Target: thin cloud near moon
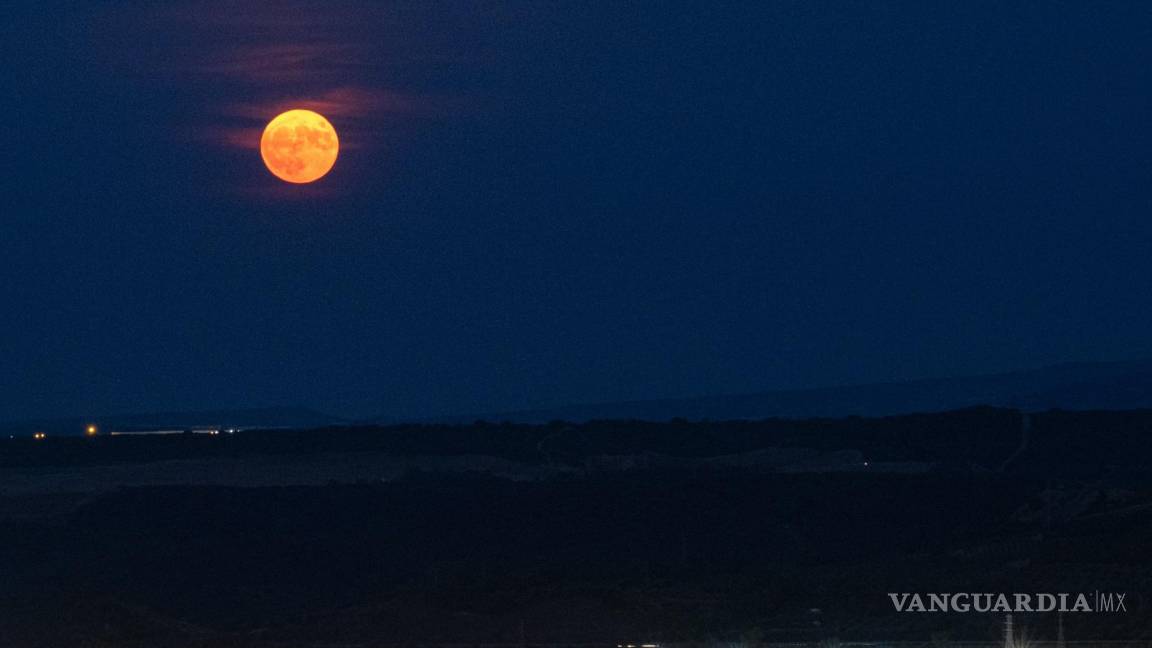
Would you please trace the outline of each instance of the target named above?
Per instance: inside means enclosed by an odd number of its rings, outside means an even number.
[[[277,43],[244,46],[210,56],[190,67],[193,73],[206,76],[223,76],[263,85],[278,85],[290,80],[310,80],[322,75],[345,73],[367,65],[366,58],[356,47],[347,45],[312,43]]]
[[[372,115],[405,113],[415,111],[419,103],[417,99],[390,92],[363,87],[349,87],[334,88],[310,97],[290,97],[228,104],[220,112],[226,116],[250,119],[266,119],[270,113],[274,115],[292,108],[304,108],[332,117],[356,119]]]
[[[339,3],[316,0],[255,0],[238,5],[222,0],[196,0],[182,5],[156,4],[143,9],[131,2],[113,2],[77,11],[76,19],[89,33],[93,53],[134,80],[170,94],[173,88],[184,97],[168,131],[172,140],[197,143],[226,150],[246,150],[259,165],[260,138],[267,121],[290,109],[306,109],[327,116],[341,135],[341,150],[353,153],[350,162],[396,149],[420,121],[474,112],[478,103],[473,97],[429,96],[427,76],[416,72],[476,62],[448,60],[457,52],[452,46],[471,24],[485,24],[485,8],[455,8],[445,28],[429,34],[419,12],[357,0]],[[250,180],[239,172],[229,178],[242,185]],[[379,164],[352,165],[347,168],[380,168]]]
[[[371,149],[381,138],[390,120],[419,111],[419,100],[383,91],[366,88],[343,87],[330,90],[313,97],[290,97],[230,104],[219,110],[220,116],[231,121],[242,121],[243,124],[224,126],[217,124],[204,129],[201,134],[212,143],[231,148],[258,149],[265,123],[272,117],[291,109],[305,109],[321,114],[337,123],[343,136],[341,146],[343,150]]]
[[[389,87],[379,61],[394,60],[376,36],[369,39],[363,21],[389,22],[386,11],[351,5],[341,9],[314,2],[273,3],[257,0],[238,6],[213,0],[204,0],[182,6],[159,6],[143,12],[117,3],[95,10],[89,23],[95,50],[111,63],[136,77],[165,84],[179,81],[193,99],[202,98],[204,105],[194,110],[197,115],[254,120],[246,126],[262,126],[274,115],[292,108],[305,108],[344,120],[412,111],[420,100],[399,88]],[[403,43],[391,43],[390,47],[403,49]],[[228,136],[224,144],[241,138]]]

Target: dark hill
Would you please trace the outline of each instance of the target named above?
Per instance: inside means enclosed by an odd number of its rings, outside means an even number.
[[[473,416],[443,417],[433,420],[445,422],[463,422],[478,419],[532,423],[552,421],[627,420],[663,421],[675,418],[694,420],[713,420],[863,416],[888,416],[908,413],[945,411],[983,405],[1037,411],[1052,409],[1087,410],[1143,409],[1152,407],[1152,361],[1099,363],[1068,363],[1044,368],[978,376],[824,388],[772,391],[745,394],[574,405]]]

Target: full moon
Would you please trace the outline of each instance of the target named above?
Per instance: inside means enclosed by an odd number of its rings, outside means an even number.
[[[270,121],[264,130],[260,144],[261,155],[266,166],[277,177],[287,182],[301,184],[314,182],[328,173],[335,163],[338,153],[339,143],[336,131],[325,117],[311,110],[295,109],[280,114]]]

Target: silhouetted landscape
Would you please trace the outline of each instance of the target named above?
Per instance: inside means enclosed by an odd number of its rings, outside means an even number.
[[[856,640],[995,641],[1001,631],[997,615],[912,615],[893,612],[887,591],[1147,591],[1152,572],[1145,549],[1152,540],[1152,410],[1075,412],[974,408],[949,412],[880,418],[735,421],[596,421],[587,423],[370,426],[182,435],[7,440],[0,458],[3,635],[10,646],[363,646],[446,643],[766,642]],[[1127,614],[1066,615],[1068,638],[1152,638],[1144,600],[1134,593]],[[1054,638],[1052,615],[1017,618],[1036,640]]]
[[[810,1],[290,0],[0,0],[0,648],[1152,648],[1152,4],[1145,2]]]
[[[1152,408],[1152,361],[1090,362],[1068,363],[1027,370],[950,378],[774,391],[704,397],[599,403],[490,414],[485,419],[543,424],[552,420],[579,421],[615,419],[666,421],[671,418],[704,419],[756,419],[776,417],[795,418],[859,416],[886,416],[919,412],[943,411],[976,406],[996,406],[1039,411],[1055,408],[1084,410]],[[434,420],[464,423],[477,417],[442,417]],[[390,422],[387,416],[377,422]]]

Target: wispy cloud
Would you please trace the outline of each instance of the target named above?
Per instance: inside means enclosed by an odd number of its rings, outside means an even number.
[[[325,75],[354,73],[357,68],[371,67],[371,60],[367,53],[354,46],[331,43],[262,43],[224,48],[218,52],[204,53],[188,67],[193,73],[203,77],[229,77],[254,83],[275,85],[286,82],[313,79]]]
[[[417,110],[419,103],[416,98],[385,90],[367,87],[346,86],[332,89],[309,95],[299,95],[295,94],[227,104],[219,111],[225,115],[238,118],[266,120],[282,111],[294,108],[303,108],[319,112],[331,118],[341,118],[358,119],[366,116],[412,112]]]
[[[182,3],[162,3],[142,10],[137,3],[105,5],[91,25],[97,47],[112,63],[144,83],[156,82],[165,88],[177,84],[187,105],[182,126],[175,129],[193,139],[226,148],[257,148],[264,123],[282,111],[294,108],[312,109],[328,117],[339,130],[342,150],[383,148],[390,134],[414,119],[460,104],[455,101],[430,97],[390,81],[398,64],[420,66],[431,50],[415,36],[412,21],[396,15],[394,7],[364,2],[324,2],[309,0],[226,2],[222,0],[194,0]]]

